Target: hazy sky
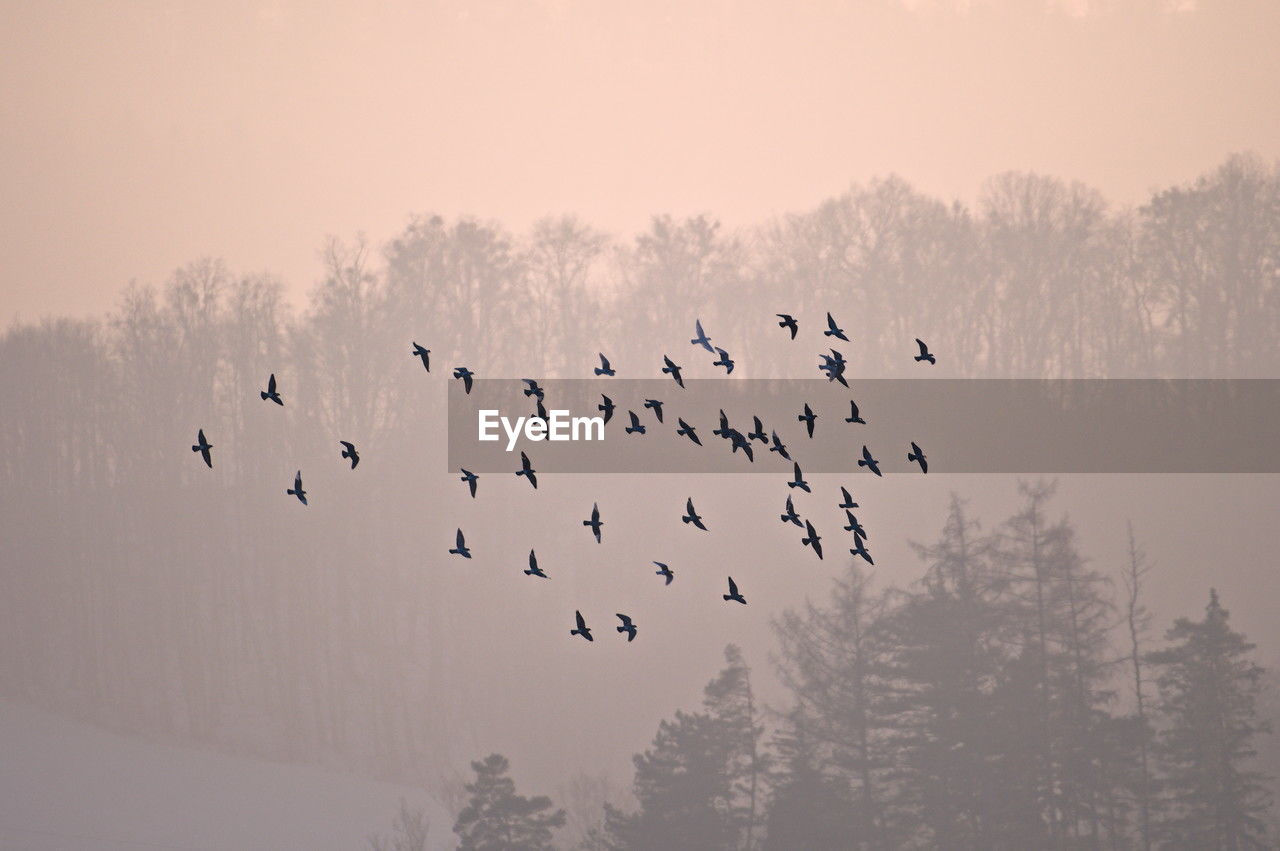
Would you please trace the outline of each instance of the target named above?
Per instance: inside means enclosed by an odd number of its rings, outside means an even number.
[[[312,284],[322,237],[366,231],[377,242],[396,232],[410,212],[475,213],[521,229],[543,213],[574,212],[620,235],[635,231],[653,212],[712,212],[734,226],[813,204],[853,181],[897,171],[925,191],[972,200],[984,178],[1003,169],[1031,169],[1088,181],[1122,204],[1137,201],[1151,188],[1190,179],[1235,150],[1280,157],[1280,4],[1273,0],[1174,2],[850,0],[846,2],[420,2],[375,10],[361,2],[19,3],[0,1],[0,238],[3,242],[0,320],[107,309],[130,278],[157,283],[174,267],[202,255],[223,255],[234,269],[279,272],[296,295]]]

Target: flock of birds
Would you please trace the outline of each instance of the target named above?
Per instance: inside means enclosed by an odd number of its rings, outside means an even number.
[[[812,493],[798,462],[794,461],[775,429],[767,436],[761,419],[753,416],[753,427],[745,434],[730,425],[723,408],[719,414],[719,427],[711,433],[730,442],[733,454],[741,451],[754,463],[753,440],[793,463],[793,477],[787,488]],[[841,486],[842,501],[837,507],[845,512],[847,523],[843,530],[853,533],[854,545],[849,552],[871,564],[875,563],[866,547],[867,533],[851,510],[859,507],[846,487]],[[801,517],[795,510],[792,495],[788,494],[780,521],[805,529],[800,545],[811,548],[820,560],[823,556],[822,539],[810,520]],[[695,320],[695,335],[689,342],[717,356],[713,364],[731,374],[736,363],[725,349],[713,345],[699,320]],[[844,374],[848,362],[838,350],[829,347],[830,355],[821,352],[818,368],[828,380],[849,387]],[[523,394],[536,399],[537,415],[545,419],[544,392],[535,379],[521,379],[528,385]],[[201,427],[191,450],[200,454],[205,464],[212,469],[212,447]],[[604,522],[596,502],[588,519],[581,522],[601,544]],[[616,612],[618,633],[626,634],[628,642],[635,640],[638,629],[630,615]],[[681,521],[703,531],[709,530],[689,497]],[[682,368],[664,353],[662,372],[684,389]],[[526,453],[521,451],[521,467],[514,475],[525,478],[535,490],[538,486],[536,473]],[[593,634],[580,611],[575,609],[575,626],[569,634],[594,642]],[[912,440],[906,460],[917,464],[923,474],[929,472],[925,452]],[[804,424],[808,438],[812,440],[817,416],[807,402],[796,420]],[[273,372],[260,399],[285,406]],[[877,476],[882,475],[878,462],[864,443],[858,464]],[[469,559],[473,556],[460,527],[449,554]],[[702,447],[695,428],[678,416],[676,434]],[[454,368],[452,377],[463,382],[465,392],[470,395],[475,374],[464,365]],[[747,601],[730,575],[723,601],[745,605]],[[300,469],[286,495],[296,497],[305,507],[308,503]],[[823,336],[850,342],[829,311]],[[341,458],[349,461],[353,471],[361,458],[352,442],[341,440]],[[779,327],[789,331],[791,340],[795,340],[800,327],[792,315],[776,314]],[[471,497],[476,498],[479,476],[462,467],[460,481],[467,485]],[[645,434],[647,429],[635,411],[628,411],[630,423],[624,430],[629,434]],[[919,352],[913,360],[934,365],[937,361],[923,340],[915,339]],[[607,426],[617,407],[608,395],[603,394],[599,409]],[[535,551],[530,549],[526,576],[549,578],[538,565]],[[425,370],[430,373],[430,351],[413,341],[411,355],[420,358]],[[659,425],[664,422],[662,401],[648,398],[642,407],[652,411]],[[616,371],[602,352],[595,376],[614,377]],[[653,561],[666,586],[672,584],[676,575],[666,563]],[[850,415],[843,422],[866,425],[855,400],[850,400]]]

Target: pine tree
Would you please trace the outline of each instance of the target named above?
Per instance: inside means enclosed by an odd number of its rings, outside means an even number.
[[[753,694],[749,670],[738,647],[729,644],[724,651],[726,666],[704,689],[704,708],[725,740],[724,750],[728,757],[726,769],[731,786],[731,797],[725,804],[725,814],[736,835],[733,847],[747,851],[755,847],[757,822],[763,792],[762,779],[765,763],[759,744],[764,729],[758,722],[758,712]]]
[[[788,717],[785,725],[772,742],[777,765],[771,776],[772,791],[767,812],[763,851],[817,851],[844,847],[855,834],[856,826],[850,816],[852,807],[848,785],[832,775],[825,767],[829,760],[820,743],[808,730],[810,722],[798,706]]]
[[[516,794],[514,781],[508,777],[509,761],[497,753],[471,764],[477,779],[465,787],[472,797],[460,813],[453,829],[460,838],[459,851],[539,851],[552,849],[552,831],[565,823],[564,810],[551,811],[553,804],[547,796],[528,798]]]

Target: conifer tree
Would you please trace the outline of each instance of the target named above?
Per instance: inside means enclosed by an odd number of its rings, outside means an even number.
[[[565,821],[564,810],[552,810],[553,804],[546,795],[528,798],[516,794],[514,781],[508,775],[509,761],[497,753],[471,764],[477,779],[464,788],[472,796],[457,818],[453,831],[460,837],[459,851],[509,851],[516,848],[525,851],[539,851],[552,849],[553,829],[561,827]]]

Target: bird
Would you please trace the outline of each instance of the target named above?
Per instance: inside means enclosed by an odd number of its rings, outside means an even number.
[[[535,379],[530,379],[526,378],[521,380],[529,386],[522,391],[526,397],[535,396],[540,400],[544,400],[544,391]]]
[[[741,432],[736,429],[730,429],[729,438],[731,440],[732,450],[735,453],[742,450],[750,462],[754,463],[754,457],[753,450],[749,442]]]
[[[202,428],[198,430],[197,444],[191,446],[192,452],[199,452],[207,466],[211,469],[212,465],[210,452],[212,445],[207,442]]]
[[[767,436],[763,430],[763,425],[761,419],[757,416],[753,416],[753,430],[747,434],[747,438],[751,440],[757,440],[767,445],[769,441]]]
[[[733,370],[735,363],[724,349],[717,347],[715,351],[719,356],[717,360],[713,362],[712,366],[723,366],[726,370],[726,374],[731,374]]]
[[[670,585],[674,578],[674,573],[666,564],[654,561],[653,564],[657,565],[660,569],[654,573],[665,578],[664,586]]]
[[[469,395],[472,389],[474,375],[466,366],[459,366],[454,369],[453,374],[453,379],[462,379],[465,392]]]
[[[273,401],[278,405],[283,406],[283,402],[277,388],[277,382],[274,373],[270,374],[266,391],[260,391],[261,399],[265,401],[269,399]]]
[[[306,492],[303,488],[300,470],[295,474],[294,488],[285,490],[287,495],[294,495],[304,506],[308,504],[306,496]]]
[[[601,544],[601,527],[605,524],[600,518],[600,514],[597,503],[593,503],[593,508],[590,519],[582,521],[583,525],[591,528],[597,542]]]
[[[846,531],[850,531],[854,533],[855,537],[862,538],[868,537],[865,530],[852,513],[846,509],[845,511],[848,524],[843,527]]]
[[[845,423],[856,424],[866,424],[866,421],[860,415],[859,408],[857,404],[854,400],[850,400],[850,406],[851,412],[849,417],[845,418]]]
[[[728,577],[728,594],[723,595],[723,600],[737,602],[745,605],[746,601],[739,591],[737,586],[732,577]]]
[[[521,469],[515,472],[515,475],[526,477],[534,489],[537,489],[537,484],[536,471],[532,467],[526,453],[522,450],[521,455]]]
[[[549,419],[546,408],[544,406],[541,398],[537,398],[534,416],[537,418],[545,421]]]
[[[456,554],[468,559],[472,558],[471,552],[466,545],[464,534],[459,527],[456,532],[455,547],[449,550],[449,554]]]
[[[810,487],[803,477],[801,469],[798,462],[793,462],[794,472],[794,479],[786,484],[791,488],[799,488],[807,493],[811,493]]]
[[[813,437],[814,427],[817,416],[812,410],[809,404],[805,403],[803,414],[797,416],[797,420],[806,423],[808,437],[811,439]]]
[[[710,340],[706,335],[701,325],[700,318],[695,323],[696,337],[690,340],[690,344],[703,346],[709,353],[713,351]]]
[[[412,343],[413,348],[411,354],[414,356],[421,358],[424,368],[430,373],[430,367],[429,356],[431,350],[424,348],[415,342]]]
[[[788,452],[786,445],[782,443],[775,430],[771,433],[772,445],[768,451],[778,453],[784,458],[788,460],[792,460]]]
[[[468,484],[470,492],[472,498],[475,498],[478,480],[478,476],[465,468],[459,468],[463,474],[459,480]]]
[[[535,551],[531,548],[529,555],[529,568],[523,571],[524,574],[542,578],[548,578],[544,571],[538,566]]]
[[[872,457],[866,445],[863,445],[862,457],[857,463],[859,467],[865,466],[878,477],[882,475],[878,465],[878,461]]]
[[[928,348],[925,342],[918,338],[914,339],[918,345],[920,354],[913,359],[918,362],[927,361],[932,365],[936,365],[936,358],[933,354],[929,352]]]
[[[643,406],[653,410],[659,423],[663,423],[663,401],[652,399],[646,399]]]
[[[579,611],[575,611],[576,627],[570,631],[570,635],[579,635],[589,642],[594,640],[590,630],[586,625],[584,618]]]
[[[595,376],[600,376],[602,375],[611,377],[616,375],[616,371],[611,366],[608,359],[602,353],[598,353],[601,366],[594,369]]]
[[[358,452],[353,444],[347,441],[338,441],[344,448],[341,454],[341,458],[346,458],[350,460],[350,467],[353,471],[361,460]]]
[[[646,433],[646,427],[640,423],[637,414],[633,411],[628,410],[628,413],[631,421],[631,425],[625,428],[626,433],[637,433],[643,435]]]
[[[781,321],[778,323],[779,327],[789,329],[791,339],[795,340],[798,330],[798,324],[794,317],[788,314],[783,314],[775,314]]]
[[[912,440],[911,445],[912,451],[908,453],[907,458],[909,462],[914,461],[918,463],[922,472],[926,474],[928,469],[927,457],[916,443]]]
[[[830,349],[832,355],[819,354],[822,361],[819,365],[819,370],[827,374],[828,381],[838,381],[842,386],[849,387],[844,375],[848,363],[841,353],[834,349]]]
[[[695,427],[688,424],[682,418],[678,418],[679,427],[676,431],[678,436],[686,436],[695,444],[701,446],[702,444],[696,433]]]
[[[619,633],[626,633],[628,642],[633,641],[637,633],[637,629],[632,620],[632,618],[627,615],[616,612],[616,616],[621,620],[622,624],[616,628]]]
[[[713,435],[719,436],[726,439],[730,439],[732,430],[729,425],[727,417],[723,409],[719,409],[719,427],[713,431]]]
[[[664,373],[670,374],[677,384],[683,389],[684,383],[681,374],[681,368],[672,361],[665,353],[663,357],[664,362],[664,366],[661,371]]]
[[[821,539],[810,521],[806,520],[805,523],[806,536],[801,539],[802,545],[812,546],[820,561],[823,557],[822,548],[820,543]]]
[[[859,504],[853,501],[851,495],[845,486],[841,486],[842,502],[836,507],[843,509],[859,508]]]
[[[780,515],[780,519],[784,524],[788,522],[800,527],[802,523],[800,518],[795,511],[792,496],[788,495],[786,502],[786,513]]]
[[[701,517],[697,513],[690,497],[687,499],[686,512],[682,517],[682,521],[687,524],[691,523],[700,530],[707,531],[707,527],[704,524]]]
[[[855,547],[850,549],[850,553],[855,556],[860,556],[869,564],[874,566],[874,562],[869,552],[865,546],[865,538],[855,536]]]
[[[596,408],[604,414],[604,423],[607,424],[611,418],[616,407],[612,400],[606,395],[602,394],[603,403]]]
[[[824,336],[833,336],[848,343],[849,341],[843,330],[838,327],[831,313],[828,311],[827,316],[828,329],[823,332]]]

